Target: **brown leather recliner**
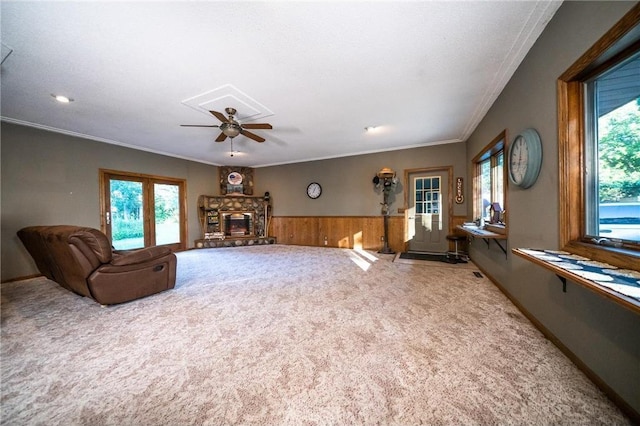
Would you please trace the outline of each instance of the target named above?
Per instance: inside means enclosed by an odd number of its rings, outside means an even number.
[[[175,284],[177,259],[169,248],[159,246],[121,252],[113,250],[109,241],[105,234],[93,228],[64,225],[33,226],[20,229],[17,234],[32,257],[41,273],[70,291],[91,298],[104,305],[126,302],[174,288]]]

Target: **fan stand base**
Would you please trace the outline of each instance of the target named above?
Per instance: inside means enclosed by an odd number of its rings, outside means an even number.
[[[385,254],[395,254],[395,250],[394,252],[391,248],[385,246],[379,251],[378,252],[378,253]]]

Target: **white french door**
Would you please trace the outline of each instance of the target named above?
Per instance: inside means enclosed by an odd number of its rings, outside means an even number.
[[[447,171],[440,169],[432,171],[419,171],[408,173],[408,180],[409,188],[407,217],[408,249],[412,251],[445,253],[448,249],[448,242],[446,238],[449,226],[449,177]]]

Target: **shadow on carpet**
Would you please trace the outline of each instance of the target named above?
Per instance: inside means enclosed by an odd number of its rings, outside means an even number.
[[[442,262],[451,264],[464,263],[468,263],[467,261],[462,259],[458,259],[451,257],[446,254],[419,253],[414,252],[402,252],[399,256],[400,259],[405,259],[418,260],[429,261]]]

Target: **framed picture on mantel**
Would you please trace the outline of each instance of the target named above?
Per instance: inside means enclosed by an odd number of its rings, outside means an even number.
[[[253,195],[253,189],[254,185],[253,178],[253,168],[246,167],[224,166],[219,166],[219,175],[220,191],[221,195]]]

